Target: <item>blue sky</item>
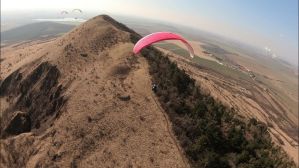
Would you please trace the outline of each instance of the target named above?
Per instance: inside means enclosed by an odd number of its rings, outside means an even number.
[[[290,61],[298,62],[298,0],[208,0],[191,0],[187,1],[181,0],[171,0],[157,1],[154,0],[150,1],[135,2],[138,4],[150,7],[150,8],[162,11],[166,13],[171,13],[174,17],[172,18],[168,16],[164,18],[154,15],[154,17],[165,19],[169,18],[170,21],[178,22],[220,34],[236,39],[255,45],[262,48],[266,47],[270,48],[278,55],[285,58]],[[185,15],[185,17],[177,16],[178,15]]]
[[[292,62],[298,62],[298,0],[109,0],[50,0],[1,0],[1,10],[50,9],[60,10],[70,8],[80,8],[86,11],[98,11],[102,13],[115,14],[123,14],[144,17],[172,22],[190,26],[200,29],[205,30],[255,45],[261,48],[267,47],[272,49],[276,54]]]
[[[285,37],[292,41],[292,43],[298,43],[298,0],[246,0],[248,1],[240,0],[228,0],[222,1],[218,0],[210,1],[196,1],[194,0],[192,4],[197,4],[190,6],[190,8],[194,14],[198,13],[207,17],[212,17],[210,19],[223,20],[230,24],[234,26],[242,26],[239,28],[245,28],[269,37],[277,37],[279,41],[281,37]],[[199,12],[197,8],[203,9],[203,12]],[[186,11],[188,8],[186,6]]]

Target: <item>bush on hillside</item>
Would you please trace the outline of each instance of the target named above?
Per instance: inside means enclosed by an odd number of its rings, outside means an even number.
[[[271,138],[267,130],[267,126],[259,122],[255,119],[251,119],[248,121],[244,121],[238,118],[234,109],[230,109],[215,100],[209,95],[205,94],[201,91],[200,86],[195,85],[195,81],[191,78],[173,62],[172,62],[160,52],[151,47],[143,50],[142,53],[148,61],[150,66],[149,70],[152,77],[153,82],[158,84],[158,88],[156,93],[162,106],[169,116],[173,124],[174,131],[193,167],[219,168],[224,167],[242,167],[246,168],[255,167],[295,167],[295,165],[282,150],[278,150],[276,146],[271,142]]]

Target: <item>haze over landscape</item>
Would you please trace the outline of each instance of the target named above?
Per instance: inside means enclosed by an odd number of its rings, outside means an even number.
[[[228,0],[224,1],[187,1],[175,0],[157,1],[120,0],[110,1],[88,0],[38,1],[2,0],[1,5],[0,116],[0,167],[246,167],[298,167],[298,1],[294,0],[281,1],[277,0],[251,1]],[[194,58],[190,58],[188,50],[181,41],[169,40],[156,43],[143,49],[140,54],[133,54],[133,47],[140,38],[149,34],[161,31],[176,33],[186,38],[194,51]]]
[[[28,10],[32,12],[41,11],[40,13],[33,15],[36,17],[43,17],[45,10],[57,11],[57,15],[61,10],[77,8],[79,7],[86,12],[95,15],[99,13],[103,13],[121,15],[127,15],[158,20],[165,22],[176,23],[215,33],[253,45],[261,49],[268,47],[272,49],[275,54],[293,64],[297,65],[298,61],[298,1],[294,0],[281,1],[279,0],[270,0],[258,1],[258,0],[243,2],[237,0],[217,1],[211,3],[204,1],[195,1],[167,0],[161,2],[157,0],[151,1],[142,1],[134,0],[124,1],[120,0],[112,1],[101,1],[93,0],[83,1],[77,0],[73,1],[69,0],[61,1],[57,0],[47,1],[41,1],[29,0],[25,1],[15,0],[1,0],[2,7],[2,13],[1,20],[5,22],[5,11],[23,11],[29,14]],[[162,11],[162,15],[155,11]]]

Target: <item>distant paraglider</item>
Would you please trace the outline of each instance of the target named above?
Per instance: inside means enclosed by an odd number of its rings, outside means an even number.
[[[68,11],[64,10],[60,12],[62,18],[65,19],[69,13]]]
[[[79,16],[80,16],[84,13],[83,12],[81,9],[75,8],[77,9],[74,9],[70,11],[68,11],[64,10],[59,13],[65,18],[63,19],[68,20],[72,19],[77,21],[81,21],[85,19],[79,19],[78,15]],[[68,17],[66,17],[64,16],[68,15]]]
[[[142,49],[154,43],[166,40],[179,40],[184,43],[187,47],[189,51],[191,59],[192,58],[194,57],[194,51],[192,47],[184,38],[179,35],[169,32],[157,32],[148,35],[139,40],[135,45],[133,49],[133,51],[135,54],[139,53]]]
[[[68,12],[64,10],[65,11],[61,11],[61,14],[63,14],[61,15],[68,14]]]
[[[78,12],[82,13],[84,12],[80,9],[73,9],[72,12]]]
[[[73,8],[72,13],[76,13],[75,14],[79,12],[81,14],[83,14],[83,11],[80,9],[74,9]],[[78,19],[77,15],[75,18],[76,19]]]

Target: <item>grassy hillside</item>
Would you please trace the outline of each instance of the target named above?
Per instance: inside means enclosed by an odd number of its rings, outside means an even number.
[[[156,93],[163,108],[168,113],[169,117],[173,124],[174,131],[193,167],[219,168],[234,167],[241,167],[252,168],[257,167],[261,168],[265,167],[295,167],[295,165],[282,150],[273,144],[266,125],[254,119],[245,120],[239,117],[234,109],[229,109],[213,99],[212,97],[201,92],[200,86],[196,86],[194,80],[189,77],[186,73],[178,68],[176,64],[172,62],[160,52],[152,48],[143,50],[143,54],[147,59],[150,65],[150,72],[153,82],[158,84],[158,89]]]
[[[23,41],[37,39],[42,37],[49,36],[58,35],[58,34],[67,32],[74,28],[74,25],[70,25],[57,23],[53,22],[37,22],[39,23],[35,23],[29,24],[15,28],[2,32],[1,33],[1,42],[8,43],[20,41]]]

